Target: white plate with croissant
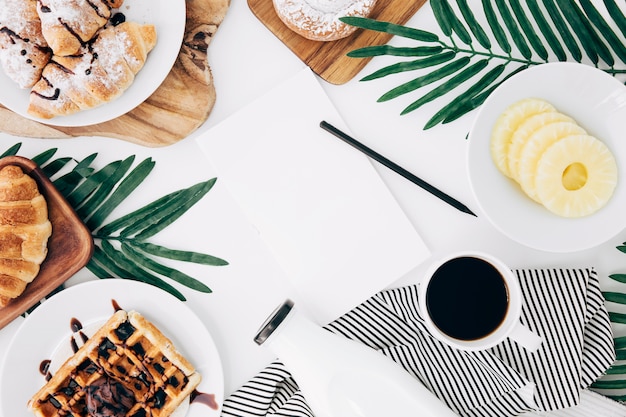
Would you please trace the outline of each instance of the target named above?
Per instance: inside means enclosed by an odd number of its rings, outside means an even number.
[[[54,0],[38,1],[6,0],[0,15],[0,103],[21,116],[47,124],[59,126],[86,126],[105,122],[127,113],[147,99],[161,84],[168,75],[178,56],[184,35],[186,16],[186,0],[104,0],[87,2],[83,0]]]

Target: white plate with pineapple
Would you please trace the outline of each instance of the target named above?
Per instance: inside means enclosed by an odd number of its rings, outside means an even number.
[[[582,64],[561,62],[544,64],[524,70],[502,83],[488,98],[478,112],[469,136],[468,157],[468,173],[472,189],[482,212],[496,228],[515,241],[536,249],[552,252],[574,252],[592,248],[612,238],[626,227],[626,186],[624,174],[626,167],[626,141],[623,134],[626,123],[626,88],[619,80],[596,68]]]

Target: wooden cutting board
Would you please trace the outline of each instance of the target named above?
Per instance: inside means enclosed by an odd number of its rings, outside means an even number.
[[[182,48],[172,70],[158,89],[144,102],[128,113],[110,121],[99,124],[79,127],[67,127],[51,126],[22,117],[0,105],[0,131],[18,136],[44,138],[64,138],[80,136],[100,136],[116,138],[151,147],[165,146],[178,142],[195,130],[207,119],[213,107],[216,97],[214,85],[207,59],[207,49],[213,35],[223,20],[229,6],[229,0],[186,0],[187,19]]]
[[[357,30],[354,34],[346,38],[330,42],[311,41],[297,34],[291,30],[280,20],[275,11],[272,0],[248,0],[249,8],[262,23],[320,77],[333,84],[344,84],[353,78],[371,59],[352,58],[345,56],[349,51],[367,46],[386,44],[393,37],[385,33],[370,31]],[[398,24],[405,24],[422,6],[427,0],[378,0],[374,9],[369,17],[377,20],[390,22]]]

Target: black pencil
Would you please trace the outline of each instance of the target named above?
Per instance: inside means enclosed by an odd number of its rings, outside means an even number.
[[[321,121],[320,127],[362,152],[368,156],[412,182],[450,205],[463,212],[471,215],[476,216],[469,208],[457,200],[433,186],[406,170],[355,139],[325,121]]]

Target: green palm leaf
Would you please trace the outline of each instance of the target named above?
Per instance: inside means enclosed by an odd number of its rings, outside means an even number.
[[[431,67],[450,61],[456,56],[456,53],[452,51],[448,51],[425,58],[412,61],[401,62],[384,67],[361,79],[364,81],[371,80],[384,77],[388,75],[409,71]]]
[[[544,16],[536,0],[527,0],[527,4],[529,9],[543,36],[544,37],[559,61],[567,61],[567,56],[559,40]]]
[[[162,262],[163,259],[212,266],[224,266],[229,264],[223,259],[203,253],[173,249],[150,243],[148,239],[154,236],[179,218],[208,193],[216,182],[214,178],[166,195],[143,207],[109,222],[103,226],[115,209],[133,193],[154,169],[155,162],[149,157],[133,167],[135,156],[112,162],[97,170],[93,167],[97,154],[93,153],[80,161],[68,157],[54,158],[58,149],[48,149],[33,158],[65,197],[91,231],[95,244],[94,253],[86,268],[100,279],[117,278],[137,280],[154,285],[172,294],[181,300],[185,300],[184,295],[167,280],[170,280],[196,291],[207,293],[212,291],[206,284]],[[3,155],[16,155],[22,146],[20,142],[6,150]]]
[[[483,59],[473,64],[438,86],[406,107],[401,113],[402,114],[408,113],[452,90],[477,74],[488,65],[489,59]]]
[[[467,57],[463,57],[425,75],[417,78],[399,86],[389,91],[379,98],[379,102],[390,100],[404,94],[408,93],[446,77],[451,74],[453,74],[470,63],[470,59]]]
[[[532,47],[542,60],[547,60],[548,56],[548,53],[539,37],[535,31],[530,21],[523,10],[519,0],[510,0],[511,8],[529,42]]]
[[[459,109],[463,107],[488,86],[501,75],[505,68],[505,65],[500,64],[489,71],[477,82],[463,93],[452,100],[448,105],[444,107],[431,118],[426,124],[425,129],[427,129],[439,123],[456,114]]]
[[[495,4],[503,19],[506,28],[508,29],[514,43],[524,58],[531,59],[532,53],[513,16],[511,12],[504,1],[505,0],[495,0]]]
[[[430,0],[430,6],[442,36],[423,30],[365,18],[341,18],[344,22],[363,29],[379,31],[406,38],[417,44],[401,46],[373,45],[348,52],[348,56],[358,59],[379,56],[393,56],[399,59],[418,56],[422,58],[388,64],[364,77],[360,81],[369,81],[396,74],[416,72],[415,76],[382,95],[377,101],[384,102],[411,93],[419,94],[417,98],[400,113],[408,113],[442,97],[467,84],[471,84],[452,100],[446,100],[426,122],[424,129],[429,129],[441,123],[448,123],[458,119],[482,104],[491,92],[511,75],[529,67],[549,62],[554,57],[559,61],[583,62],[583,52],[592,64],[612,75],[625,74],[626,54],[626,18],[615,0],[603,0],[605,10],[598,10],[602,6],[589,0],[530,0],[526,2],[518,0],[481,0],[482,9],[471,8],[467,0]],[[501,70],[510,64],[517,64],[514,71]],[[490,38],[495,40],[501,52],[493,49]],[[428,92],[418,91],[431,86]],[[618,59],[622,68],[616,68]]]
[[[0,157],[13,156],[17,155],[18,152],[21,147],[22,143],[16,143],[16,144],[7,149],[7,150],[0,155]]]
[[[94,172],[73,190],[70,194],[66,195],[67,200],[74,208],[78,210],[98,188],[102,183],[114,173],[121,163],[121,161],[115,161],[108,164],[99,170]]]
[[[179,271],[161,264],[137,250],[130,243],[122,243],[122,251],[127,255],[129,259],[139,265],[142,265],[156,273],[165,276],[190,288],[201,292],[208,293],[212,292],[210,288],[203,283]]]
[[[72,171],[54,180],[53,183],[58,190],[64,195],[68,195],[86,178],[92,174],[94,170],[91,166],[91,164],[95,159],[97,155],[96,153],[90,155],[78,163],[72,170]]]
[[[615,0],[604,0],[604,4],[610,16],[616,24],[620,31],[621,31],[622,35],[626,37],[626,18],[618,6]]]
[[[87,226],[92,230],[98,228],[111,212],[137,188],[143,180],[147,177],[156,164],[148,157],[136,167],[119,183],[115,189],[107,198],[96,210],[91,216],[87,222]]]
[[[580,0],[582,8],[589,18],[590,22],[600,31],[611,47],[618,56],[623,62],[626,62],[626,47],[623,45],[618,37],[590,0]]]
[[[569,51],[576,62],[581,62],[582,58],[582,53],[569,28],[553,0],[544,0],[543,3],[551,19]]]
[[[412,57],[423,56],[431,56],[439,53],[444,49],[440,46],[424,46],[411,48],[403,47],[397,47],[386,45],[381,45],[377,46],[373,46],[361,48],[350,52],[348,55],[351,57],[358,58],[370,57],[383,55]]]
[[[51,159],[56,153],[58,149],[56,148],[51,148],[31,158],[31,160],[41,167]]]
[[[468,4],[466,0],[457,0],[458,6],[467,24],[474,36],[482,47],[486,49],[491,49],[491,42],[489,38],[484,30],[477,20],[474,14]]]
[[[455,14],[447,0],[431,0],[431,6],[438,22],[443,22],[448,27],[446,36],[450,36],[450,32],[454,32],[462,42],[468,45],[472,45],[472,39],[469,33],[460,20]]]
[[[133,245],[143,252],[161,257],[180,261],[191,262],[199,264],[218,266],[228,265],[228,262],[220,258],[205,254],[196,252],[174,250],[147,242],[134,242]]]
[[[510,54],[512,51],[512,49],[504,29],[496,15],[495,11],[491,2],[491,0],[482,0],[483,9],[485,14],[486,19],[500,47],[506,54]]]

